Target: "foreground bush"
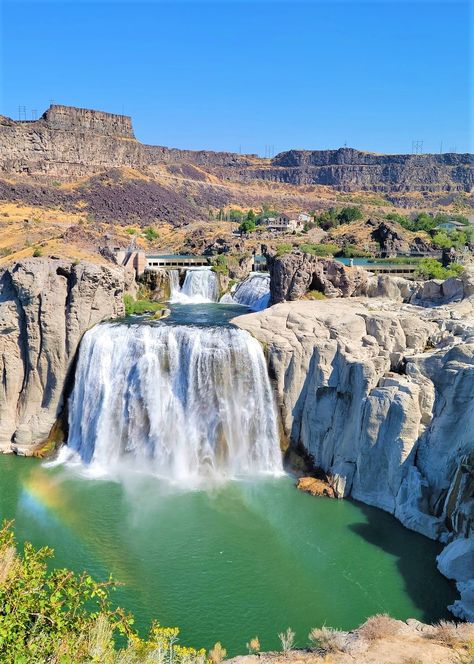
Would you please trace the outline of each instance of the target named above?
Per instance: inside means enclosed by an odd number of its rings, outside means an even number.
[[[36,550],[28,541],[24,546],[23,553],[18,553],[11,523],[6,523],[0,531],[0,662],[20,664],[76,664],[96,662],[102,664],[147,664],[153,662],[164,664],[206,664],[206,651],[177,645],[179,629],[162,627],[154,622],[146,639],[141,639],[133,628],[133,618],[121,609],[112,607],[110,596],[116,585],[112,580],[98,582],[86,573],[77,574],[67,569],[48,570],[48,561],[53,555],[52,549],[45,547]],[[125,647],[117,648],[116,638],[122,639]]]

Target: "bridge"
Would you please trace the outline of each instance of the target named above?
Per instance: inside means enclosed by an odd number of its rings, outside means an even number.
[[[195,267],[210,266],[210,260],[208,256],[185,255],[181,255],[177,254],[173,255],[152,255],[146,254],[146,265],[147,269],[161,268],[164,269],[171,269]]]
[[[386,274],[402,276],[409,277],[413,278],[418,268],[417,264],[399,264],[395,263],[389,264],[373,264],[368,263],[368,264],[361,266],[366,270],[375,274]]]

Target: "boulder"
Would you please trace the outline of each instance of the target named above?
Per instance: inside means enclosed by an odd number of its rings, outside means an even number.
[[[297,300],[312,290],[320,291],[327,297],[350,297],[364,290],[369,277],[367,272],[359,268],[354,267],[350,268],[337,261],[327,258],[321,258],[305,253],[296,251],[284,255],[280,257],[267,255],[267,259],[271,280],[271,305],[288,300]]]

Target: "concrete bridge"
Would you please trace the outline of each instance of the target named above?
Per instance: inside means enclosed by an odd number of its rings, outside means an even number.
[[[165,269],[184,268],[206,266],[210,266],[210,259],[206,256],[184,255],[152,255],[146,254],[146,263],[147,269],[151,269],[158,268]]]

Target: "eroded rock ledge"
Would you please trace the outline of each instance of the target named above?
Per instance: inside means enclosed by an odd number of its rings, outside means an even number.
[[[0,370],[1,374],[0,397],[0,452],[14,452],[30,455],[46,440],[62,406],[64,391],[81,337],[88,328],[105,319],[123,315],[124,274],[122,269],[85,263],[75,264],[62,260],[29,259],[0,270]]]
[[[255,336],[265,346],[284,428],[293,446],[302,445],[317,466],[327,472],[337,496],[350,496],[394,514],[404,525],[429,537],[449,543],[439,558],[440,571],[457,580],[462,599],[451,608],[456,615],[470,620],[474,619],[474,535],[473,531],[474,515],[474,311],[472,299],[438,307],[417,306],[388,299],[337,298],[324,301],[301,301],[281,303],[261,312],[236,318],[233,322]]]

